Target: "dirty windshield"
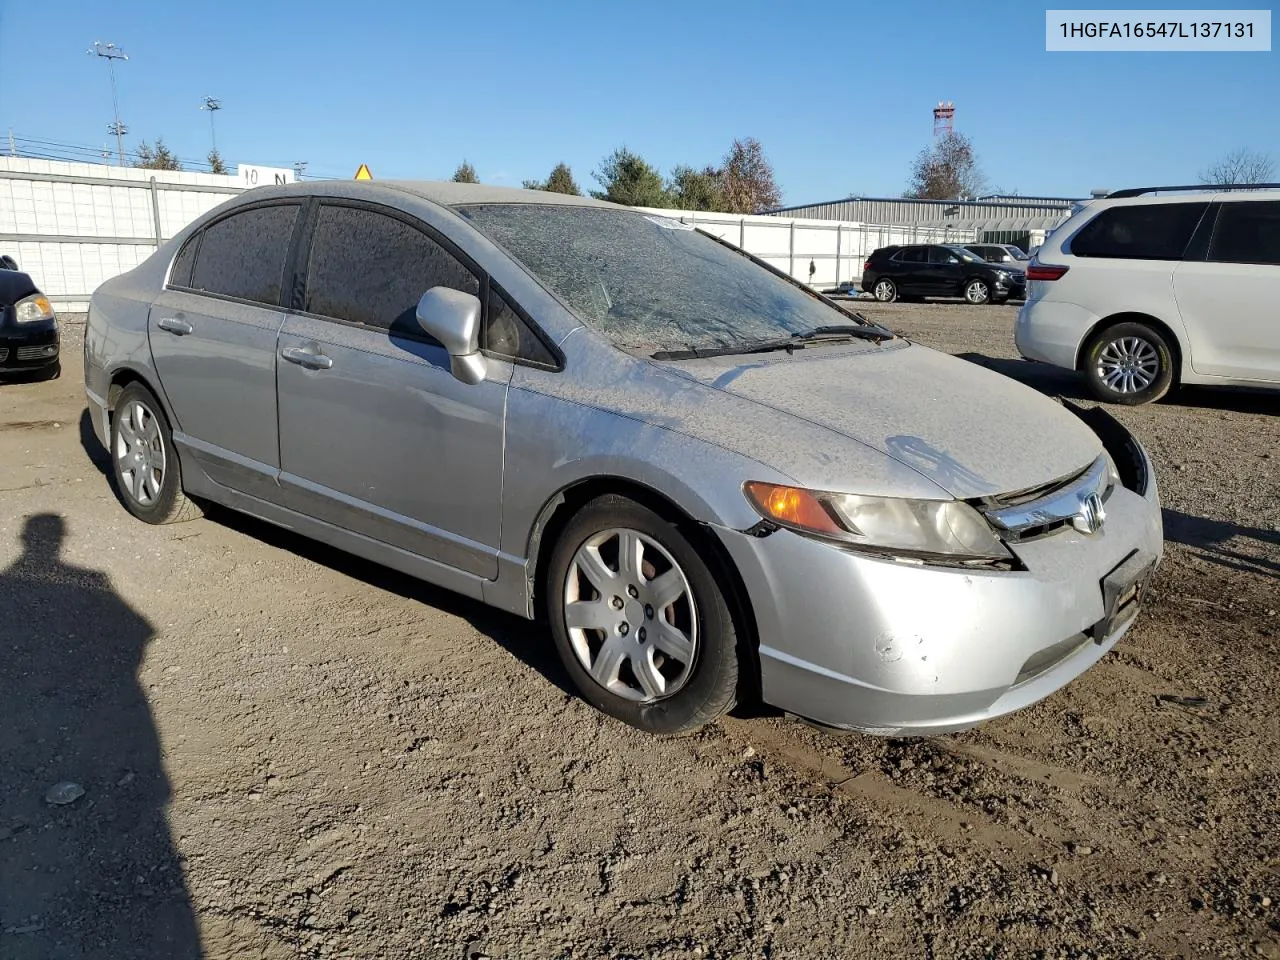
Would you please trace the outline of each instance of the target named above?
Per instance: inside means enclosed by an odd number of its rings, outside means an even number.
[[[622,346],[648,352],[688,349],[739,348],[852,321],[851,317],[677,220],[635,212],[596,207],[517,204],[488,204],[465,207],[459,212],[522,263],[585,321]]]

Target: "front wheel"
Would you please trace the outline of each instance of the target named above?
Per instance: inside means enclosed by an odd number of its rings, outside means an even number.
[[[991,294],[990,286],[982,279],[974,278],[965,285],[963,293],[966,302],[975,305],[985,304],[990,300]]]
[[[548,619],[559,655],[583,698],[605,713],[650,733],[668,734],[688,733],[719,717],[734,706],[739,677],[738,640],[732,612],[706,562],[680,529],[643,505],[622,496],[606,495],[589,502],[570,520],[556,544],[549,564],[546,599]]]
[[[118,490],[126,508],[136,517],[151,524],[164,524],[192,519],[201,515],[199,507],[185,495],[182,489],[181,470],[170,429],[161,406],[151,391],[139,383],[131,383],[123,390],[112,411],[110,436],[113,470]]]
[[[1124,322],[1103,330],[1091,340],[1086,350],[1084,367],[1091,391],[1099,400],[1127,405],[1138,405],[1156,401],[1163,397],[1172,386],[1174,371],[1172,350],[1164,337],[1150,326],[1136,322]]]
[[[885,278],[880,278],[873,286],[873,294],[878,301],[884,303],[894,302],[898,297],[898,289],[892,280]]]

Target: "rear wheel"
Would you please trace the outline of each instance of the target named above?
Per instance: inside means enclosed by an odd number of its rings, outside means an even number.
[[[987,304],[991,297],[991,288],[987,282],[979,278],[974,278],[966,283],[963,292],[966,302],[975,305]]]
[[[1159,400],[1168,392],[1173,383],[1174,369],[1173,353],[1165,337],[1150,326],[1137,322],[1124,322],[1103,330],[1090,341],[1085,353],[1084,370],[1092,392],[1099,400],[1127,405],[1139,405]]]
[[[886,303],[895,301],[898,297],[898,289],[895,283],[891,280],[887,278],[881,278],[874,283],[872,290],[873,294],[878,301]]]
[[[703,558],[677,526],[641,504],[622,496],[606,495],[589,502],[569,522],[555,546],[549,566],[546,593],[548,619],[558,653],[583,697],[603,712],[648,732],[671,735],[696,730],[734,706],[739,674],[737,631],[729,604]]]
[[[121,393],[112,412],[110,441],[114,476],[123,504],[136,517],[151,524],[162,524],[193,519],[201,515],[201,510],[182,490],[181,469],[169,426],[159,403],[151,391],[139,383],[130,383]]]

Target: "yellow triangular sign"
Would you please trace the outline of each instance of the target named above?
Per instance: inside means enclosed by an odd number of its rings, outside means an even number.
[[[367,164],[362,163],[358,169],[354,177],[355,180],[371,180],[373,179]]]

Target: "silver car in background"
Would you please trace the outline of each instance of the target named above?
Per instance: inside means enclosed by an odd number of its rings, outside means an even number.
[[[588,199],[460,184],[326,182],[253,189],[197,220],[140,266],[94,293],[85,342],[86,390],[97,435],[109,448],[120,498],[135,516],[156,524],[195,516],[201,499],[223,504],[527,618],[543,618],[569,674],[586,699],[611,715],[653,733],[685,732],[757,699],[824,725],[883,734],[927,734],[962,729],[1042,699],[1103,657],[1132,624],[1163,545],[1156,481],[1144,449],[1106,413],[1073,409],[994,373],[917,345],[838,307],[757,260],[680,222]]]

